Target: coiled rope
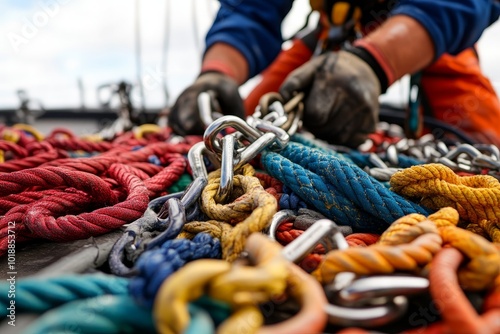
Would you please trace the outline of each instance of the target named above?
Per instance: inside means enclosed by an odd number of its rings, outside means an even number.
[[[332,155],[294,143],[291,143],[279,153],[265,152],[262,156],[262,162],[267,172],[286,184],[305,201],[330,218],[343,225],[349,225],[361,232],[380,233],[393,221],[407,214],[415,212],[428,213],[426,209],[388,190],[377,181],[371,178],[361,169]]]
[[[91,275],[70,275],[51,278],[28,278],[17,281],[15,285],[15,306],[16,312],[37,313],[41,313],[61,305],[77,300],[99,296],[107,294],[112,295],[127,295],[127,290],[128,280],[123,278],[101,274],[95,274]],[[1,310],[0,315],[5,316],[9,313],[8,307],[12,298],[8,298],[10,286],[9,282],[0,284],[0,306]]]

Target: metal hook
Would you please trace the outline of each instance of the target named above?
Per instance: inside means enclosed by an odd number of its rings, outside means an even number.
[[[408,306],[408,302],[406,298],[402,296],[397,296],[387,304],[376,306],[371,306],[355,308],[351,307],[344,307],[332,304],[328,304],[325,308],[330,323],[336,325],[348,327],[354,326],[359,327],[374,327],[383,325],[391,322],[397,319],[405,313]]]
[[[233,187],[234,167],[234,148],[235,140],[232,135],[227,135],[222,138],[223,149],[222,153],[221,166],[221,171],[220,182],[219,187],[216,194],[215,199],[218,203],[223,203],[227,199],[231,192]]]
[[[351,306],[365,304],[373,299],[383,297],[393,297],[401,295],[412,295],[425,292],[429,287],[429,281],[427,278],[412,276],[399,276],[377,276],[363,277],[356,280],[339,292],[337,296],[339,301],[342,305]]]
[[[191,207],[200,198],[201,192],[208,182],[204,177],[197,177],[185,190],[182,197],[180,201],[184,209]],[[148,242],[146,249],[151,249],[155,247],[159,246],[171,238],[167,227],[167,231],[164,232]],[[162,219],[157,216],[157,223],[166,226],[170,227],[171,221],[170,213],[166,218]]]
[[[297,238],[290,243],[283,249],[282,253],[287,260],[296,263],[301,261],[306,256],[319,244],[322,243],[327,251],[336,248],[341,249],[345,249],[348,245],[338,227],[333,221],[326,219],[321,219],[312,225]],[[286,217],[288,213],[286,213],[281,216],[281,220]],[[277,228],[280,224],[275,224],[272,229]]]
[[[258,131],[250,126],[243,120],[235,116],[224,116],[211,123],[206,129],[204,134],[204,138],[205,146],[210,150],[218,155],[222,155],[222,147],[221,140],[217,136],[221,131],[227,128],[233,128],[241,132],[241,134],[252,142],[258,139],[262,134]]]
[[[213,153],[208,150],[203,142],[199,142],[192,146],[188,153],[188,162],[192,171],[193,178],[202,177],[208,179],[208,174],[203,157],[206,156],[216,167],[220,166],[220,162],[217,159]]]

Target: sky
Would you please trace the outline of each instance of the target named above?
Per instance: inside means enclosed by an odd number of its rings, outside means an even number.
[[[218,4],[217,0],[150,0],[138,2],[134,0],[2,0],[0,6],[0,109],[14,108],[20,105],[16,93],[17,89],[25,89],[31,98],[40,100],[46,108],[79,107],[82,103],[78,87],[79,80],[84,86],[83,104],[88,107],[98,107],[97,86],[124,80],[137,84],[135,41],[136,14],[138,10],[141,50],[142,81],[144,86],[146,108],[160,108],[167,103],[162,85],[163,79],[167,80],[170,95],[169,104],[173,103],[180,92],[190,84],[198,74],[205,35],[217,11]],[[500,50],[496,41],[500,31],[499,22],[485,32],[478,45],[483,69],[500,93]],[[283,24],[283,34],[286,38],[303,25],[309,7],[308,0],[296,0],[293,9]],[[392,87],[385,99],[405,101],[406,85]],[[163,67],[162,57],[165,37],[167,37],[167,66]],[[134,89],[133,99],[136,104],[141,103],[139,89]],[[242,95],[247,94],[255,80],[242,88]]]

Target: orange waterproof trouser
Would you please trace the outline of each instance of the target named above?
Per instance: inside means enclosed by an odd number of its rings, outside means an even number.
[[[446,54],[424,70],[422,78],[422,89],[427,102],[434,117],[446,123],[459,128],[479,143],[492,143],[500,147],[500,102],[490,82],[481,71],[475,50],[470,48],[455,56]]]

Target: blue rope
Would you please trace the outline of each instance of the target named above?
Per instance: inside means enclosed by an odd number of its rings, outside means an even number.
[[[137,276],[131,279],[129,286],[129,291],[131,295],[135,297],[138,302],[142,304],[151,306],[158,290],[165,279],[166,279],[180,268],[190,261],[203,258],[221,258],[221,249],[219,240],[212,237],[205,233],[199,233],[192,240],[182,239],[168,240],[159,248],[144,252],[139,258],[136,264]]]
[[[41,313],[55,307],[75,300],[103,295],[105,294],[120,295],[127,294],[128,279],[100,274],[94,275],[71,275],[53,278],[36,279],[32,278],[23,279],[16,282],[15,301],[16,312],[22,312]],[[3,316],[7,315],[7,308],[10,304],[12,298],[8,298],[9,284],[3,283],[0,286],[0,315]]]
[[[109,295],[86,299],[82,301],[74,301],[47,312],[25,331],[26,334],[67,333],[156,333],[150,309],[137,305],[130,296],[114,296]]]
[[[264,152],[262,155],[262,163],[270,175],[278,179],[284,183],[289,187],[306,202],[330,219],[334,219],[339,225],[347,225],[358,228],[360,231],[373,232],[377,226],[383,225],[383,221],[364,212],[364,211],[357,209],[353,202],[342,196],[337,196],[337,192],[335,188],[324,180],[318,175],[289,160],[278,154],[270,152]]]
[[[343,153],[340,153],[334,150],[329,148],[325,145],[320,145],[317,141],[310,139],[309,139],[304,136],[300,134],[294,134],[291,139],[293,142],[301,144],[307,147],[316,149],[326,154],[329,154],[334,156],[340,159],[351,163],[355,163],[351,158],[350,156]]]
[[[430,214],[428,210],[390,191],[377,181],[367,175],[364,171],[350,163],[316,149],[310,148],[300,144],[290,143],[279,155],[271,152],[265,152],[262,157],[262,162],[268,173],[286,184],[302,198],[331,219],[336,219],[339,224],[349,225],[361,232],[382,232],[387,226],[400,217],[412,213]]]
[[[154,155],[150,155],[148,158],[148,162],[155,165],[160,166],[162,165],[161,161],[158,156]]]
[[[298,211],[298,210],[303,208],[307,208],[307,204],[297,195],[290,188],[285,185],[283,185],[283,192],[281,195],[279,202],[279,210],[289,210]]]
[[[333,185],[337,188],[340,194],[350,199],[367,212],[375,216],[379,216],[386,222],[390,224],[395,220],[407,214],[414,213],[429,214],[430,212],[419,205],[385,188],[376,180],[367,175],[363,170],[333,156],[324,154],[317,150],[305,148],[296,144],[291,144],[286,149],[281,152],[281,154],[292,161],[297,163],[301,162],[304,167],[324,177]]]

